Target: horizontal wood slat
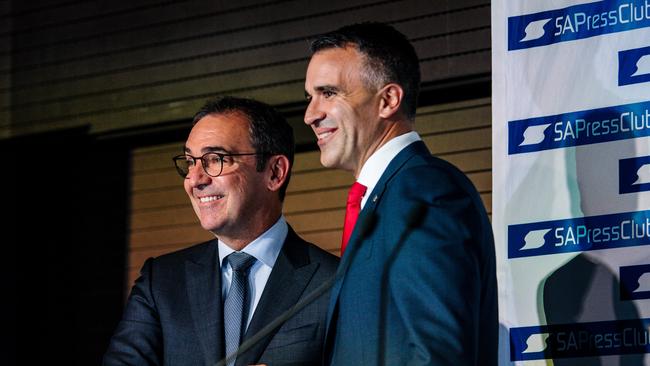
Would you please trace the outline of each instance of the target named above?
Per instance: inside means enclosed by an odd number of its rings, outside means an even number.
[[[173,171],[175,175],[176,172],[172,158],[183,153],[183,143],[176,143],[171,147],[166,149],[145,154],[139,154],[139,156],[134,156],[132,170],[136,175],[147,174],[154,172]],[[180,178],[180,176],[176,175]]]
[[[477,127],[485,127],[491,125],[491,108],[489,99],[483,99],[470,103],[455,103],[444,107],[430,108],[420,108],[416,117],[416,130],[422,135],[426,135],[448,131],[461,130]]]
[[[187,204],[188,198],[181,183],[177,187],[173,187],[152,191],[142,192],[137,194],[133,194],[131,202],[131,208],[132,212],[146,212],[154,209],[158,209],[176,207],[182,207]]]
[[[460,169],[465,172],[491,169],[491,148],[484,148],[466,152],[443,154],[438,154],[437,156],[452,163]]]
[[[184,225],[182,226],[163,228],[146,231],[142,231],[131,233],[130,240],[132,244],[131,248],[134,250],[140,248],[167,247],[189,243],[197,243],[210,238],[214,236],[204,230],[198,225]]]
[[[337,255],[340,255],[340,249],[342,234],[342,230],[335,230],[331,231],[316,233],[310,233],[302,234],[303,238],[308,241],[313,243],[324,249]]]
[[[340,230],[345,216],[345,211],[344,207],[339,209],[323,210],[318,212],[310,213],[289,214],[285,214],[286,219],[294,229],[302,235],[331,230]]]
[[[483,128],[454,132],[446,134],[440,134],[425,136],[424,135],[423,140],[434,155],[464,151],[479,148],[486,148],[491,146],[491,127],[483,127]]]
[[[192,208],[188,198],[186,198],[186,204],[182,206],[143,212],[132,212],[130,216],[130,228],[131,232],[137,232],[154,228],[155,229],[176,226],[198,226],[199,222]]]
[[[296,174],[308,171],[324,169],[320,162],[320,151],[316,150],[298,154],[295,156],[294,163],[293,174]]]

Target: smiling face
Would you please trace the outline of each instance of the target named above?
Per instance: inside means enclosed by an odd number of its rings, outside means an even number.
[[[305,113],[305,123],[311,126],[317,137],[321,155],[321,163],[327,167],[334,167],[352,171],[357,175],[366,160],[378,148],[384,132],[384,126],[380,126],[380,98],[376,90],[372,90],[363,79],[364,57],[353,47],[324,49],[314,54],[309,64],[306,76],[305,89],[309,104]]]
[[[235,156],[232,170],[217,177],[207,175],[200,160],[191,168],[184,182],[184,188],[204,229],[210,231],[231,247],[242,247],[265,231],[278,219],[281,212],[281,205],[277,192],[268,189],[267,182],[270,176],[268,167],[259,173],[256,169],[256,156]],[[248,119],[238,111],[225,114],[210,114],[200,119],[192,129],[185,145],[186,154],[199,157],[208,152],[235,153],[250,153],[255,151],[251,143]]]

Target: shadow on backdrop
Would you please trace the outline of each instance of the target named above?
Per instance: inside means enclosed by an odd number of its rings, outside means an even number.
[[[603,321],[634,320],[639,319],[639,312],[633,301],[622,300],[618,275],[618,268],[638,260],[637,254],[638,248],[620,248],[616,249],[584,251],[550,274],[543,285],[543,305],[547,324],[568,324]],[[618,158],[637,156],[635,145],[629,141],[618,141],[608,143],[586,145],[575,148],[575,169],[580,209],[584,217],[640,210],[637,195],[619,195]],[[616,366],[643,366],[644,354],[628,354],[590,357],[558,358],[554,359],[554,366]],[[586,116],[585,121],[597,120],[597,116]],[[567,153],[567,160],[572,159],[572,154]],[[638,320],[638,327],[642,328],[643,323]],[[572,164],[568,161],[567,166]]]

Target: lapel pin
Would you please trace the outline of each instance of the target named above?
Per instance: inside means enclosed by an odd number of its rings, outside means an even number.
[[[372,198],[372,202],[375,203],[376,203],[377,199],[378,201],[378,196],[376,195]]]

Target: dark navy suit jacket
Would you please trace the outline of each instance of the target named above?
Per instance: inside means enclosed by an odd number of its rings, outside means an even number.
[[[111,340],[103,361],[103,365],[214,365],[225,356],[221,279],[217,239],[153,259],[147,260],[132,290],[121,321]],[[336,257],[301,239],[290,229],[243,340],[253,336],[261,329],[334,275],[338,261]],[[311,303],[237,358],[236,365],[264,363],[271,365],[315,365],[321,362],[325,323],[329,296],[328,292]]]
[[[432,156],[423,142],[415,142],[404,149],[392,160],[369,197],[360,215],[339,268],[339,276],[332,289],[325,349],[325,363],[335,365],[496,365],[498,332],[497,293],[494,244],[491,226],[478,193],[465,175],[450,164]]]

